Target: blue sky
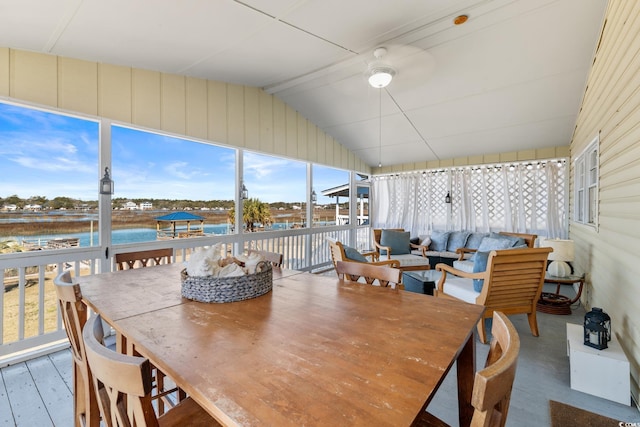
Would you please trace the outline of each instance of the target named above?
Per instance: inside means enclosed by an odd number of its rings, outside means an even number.
[[[43,196],[51,199],[60,195],[85,200],[96,200],[98,184],[101,174],[98,170],[98,146],[99,124],[93,121],[0,103],[0,198],[16,194],[20,197]],[[234,198],[235,162],[236,150],[210,144],[195,142],[123,127],[113,126],[112,131],[112,178],[116,184],[114,197],[135,198],[156,198],[206,200],[228,200]],[[249,191],[249,196],[265,202],[301,202],[305,199],[306,163],[276,157],[244,152],[244,181]],[[332,203],[332,199],[321,196],[321,191],[348,182],[348,172],[314,165],[314,186],[319,204]]]

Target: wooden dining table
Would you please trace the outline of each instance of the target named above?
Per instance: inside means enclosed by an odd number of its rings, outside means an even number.
[[[147,357],[223,425],[238,426],[362,425],[409,426],[429,404],[454,362],[457,368],[460,425],[468,425],[474,411],[470,404],[475,368],[475,345],[473,331],[483,311],[480,306],[408,292],[344,281],[337,278],[274,268],[272,291],[260,297],[232,303],[200,303],[180,297],[180,264],[170,264],[77,278],[85,302],[116,330],[128,349]]]

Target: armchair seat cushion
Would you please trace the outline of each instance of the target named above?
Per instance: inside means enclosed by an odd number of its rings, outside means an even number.
[[[407,266],[418,266],[429,265],[429,259],[424,257],[410,254],[397,255],[393,255],[393,251],[390,259],[400,261],[400,267]]]
[[[459,270],[463,271],[467,273],[473,273],[474,265],[474,261],[465,260],[459,261],[461,260],[457,260],[453,262],[453,267]]]
[[[471,304],[476,304],[476,300],[480,293],[474,290],[473,280],[459,277],[449,274],[446,275],[445,289],[447,295],[451,296]]]

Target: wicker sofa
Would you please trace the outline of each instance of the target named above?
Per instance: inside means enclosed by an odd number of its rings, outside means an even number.
[[[428,258],[432,270],[439,263],[443,263],[457,268],[461,270],[466,271],[473,268],[473,262],[469,260],[474,252],[481,247],[482,242],[485,237],[494,238],[503,238],[510,239],[512,243],[511,247],[524,247],[523,244],[530,248],[534,247],[537,235],[533,234],[504,232],[494,233],[487,233],[463,231],[447,232],[434,231],[430,236],[420,236],[413,242],[419,247],[413,251],[413,253],[422,255]]]

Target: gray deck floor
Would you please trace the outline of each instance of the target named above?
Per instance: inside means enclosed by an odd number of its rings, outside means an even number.
[[[526,317],[522,315],[510,316],[521,337],[521,349],[507,426],[537,427],[550,425],[549,410],[549,400],[559,401],[629,423],[640,423],[640,413],[635,406],[626,406],[572,390],[569,386],[569,362],[566,352],[566,323],[582,323],[584,311],[581,307],[576,307],[571,316],[561,316],[538,313],[538,319],[541,335],[537,338],[531,335]],[[3,368],[0,372],[0,426],[72,426],[71,356],[68,349],[26,362]],[[457,401],[454,368],[430,405],[429,410],[453,426],[457,425]],[[488,346],[477,343],[477,364],[481,367],[488,351]]]

